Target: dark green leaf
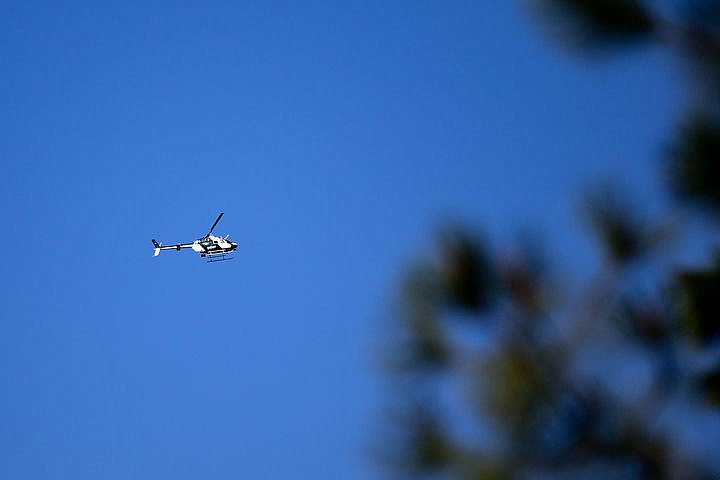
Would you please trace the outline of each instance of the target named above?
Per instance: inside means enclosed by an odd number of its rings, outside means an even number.
[[[482,243],[462,231],[455,231],[443,236],[441,243],[441,253],[440,276],[443,283],[446,300],[450,306],[476,311],[490,306],[496,289],[495,284],[495,276],[489,254]]]
[[[679,140],[673,152],[669,171],[671,183],[676,193],[682,198],[702,207],[712,209],[715,213],[720,213],[720,151],[720,123],[707,117],[693,119],[687,123],[681,131]]]
[[[583,212],[589,226],[595,235],[609,260],[618,264],[624,264],[639,259],[664,239],[660,229],[651,229],[636,207],[629,200],[624,194],[614,187],[605,186],[590,190],[586,193]]]
[[[537,2],[539,11],[546,16],[550,27],[556,30],[560,37],[584,48],[595,48],[649,39],[655,28],[655,22],[654,15],[644,7],[642,2],[635,0],[541,0]]]
[[[701,376],[698,381],[700,390],[705,401],[711,405],[720,406],[720,365],[717,365],[715,368]]]
[[[683,273],[679,275],[679,305],[682,324],[687,332],[702,344],[706,344],[712,341],[720,332],[720,257],[712,267],[704,270]]]

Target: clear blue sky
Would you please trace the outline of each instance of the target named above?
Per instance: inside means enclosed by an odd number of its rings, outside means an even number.
[[[4,255],[0,299],[0,478],[9,479],[373,478],[375,472],[367,455],[379,417],[381,395],[374,356],[403,266],[429,248],[436,227],[449,219],[469,220],[499,242],[526,226],[534,226],[554,252],[567,257],[569,269],[593,251],[575,222],[573,200],[582,185],[612,173],[638,189],[642,198],[653,198],[658,187],[657,160],[677,113],[677,79],[665,58],[651,52],[598,63],[573,60],[552,47],[518,2],[327,2],[7,2],[0,7],[0,206]],[[189,251],[152,254],[151,237],[167,243],[192,240],[205,233],[220,210],[226,213],[215,231],[240,243],[234,261],[208,265]]]

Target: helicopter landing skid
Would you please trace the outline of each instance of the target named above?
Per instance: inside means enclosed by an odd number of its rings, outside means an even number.
[[[207,263],[212,263],[226,261],[232,260],[235,257],[226,257],[225,255],[221,255],[221,257],[220,258],[216,258],[211,256],[206,262]]]

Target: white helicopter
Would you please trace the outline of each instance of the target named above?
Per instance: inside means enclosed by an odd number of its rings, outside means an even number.
[[[180,250],[184,248],[191,248],[202,257],[209,257],[208,263],[232,259],[232,257],[226,259],[225,255],[231,252],[237,248],[238,244],[228,240],[229,235],[223,238],[211,235],[215,227],[225,212],[221,212],[207,234],[191,243],[187,243],[163,246],[154,239],[151,240],[154,246],[154,256],[158,256],[161,250]]]

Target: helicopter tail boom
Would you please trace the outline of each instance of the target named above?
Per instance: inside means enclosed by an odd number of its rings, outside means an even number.
[[[184,248],[192,248],[194,243],[188,243],[169,245],[164,246],[156,241],[155,239],[151,239],[154,246],[154,256],[158,256],[161,250],[180,250]]]

